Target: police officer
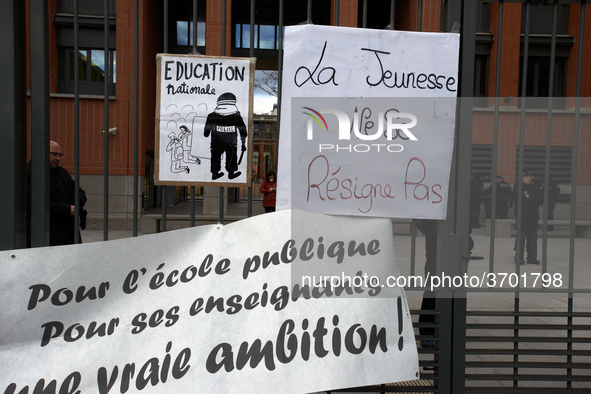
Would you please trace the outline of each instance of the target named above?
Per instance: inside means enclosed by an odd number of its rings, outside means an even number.
[[[507,219],[508,215],[508,209],[512,206],[513,202],[513,192],[509,184],[505,182],[503,176],[496,176],[496,182],[490,185],[486,192],[487,195],[492,195],[493,189],[496,188],[496,217],[502,219]]]
[[[540,191],[533,183],[533,177],[529,171],[524,171],[522,179],[523,181],[523,186],[521,194],[519,196],[518,183],[515,184],[513,193],[515,204],[515,215],[517,219],[517,226],[521,231],[521,245],[518,245],[516,240],[515,248],[516,252],[515,261],[523,265],[524,263],[524,249],[527,253],[526,263],[531,264],[541,264],[537,257],[537,235],[539,215],[539,207],[542,202]],[[521,212],[518,212],[519,202],[521,199]]]

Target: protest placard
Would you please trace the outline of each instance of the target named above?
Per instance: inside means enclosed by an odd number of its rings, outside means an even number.
[[[105,393],[126,392],[179,393],[192,392],[299,393],[416,379],[418,375],[418,358],[411,319],[403,289],[393,286],[381,286],[398,274],[389,219],[331,217],[312,213],[286,210],[226,225],[210,225],[128,239],[77,245],[0,252],[2,299],[0,313],[0,391],[9,394],[27,392],[62,393]]]
[[[305,25],[287,27],[283,75],[277,197],[277,209],[296,208],[315,212],[362,216],[444,219],[446,215],[449,178],[453,148],[458,66],[459,34],[425,33]]]
[[[250,184],[252,141],[253,86],[254,82],[254,59],[246,58],[215,57],[195,55],[172,55],[158,54],[157,59],[157,98],[155,143],[156,159],[155,184],[186,185],[246,186]]]

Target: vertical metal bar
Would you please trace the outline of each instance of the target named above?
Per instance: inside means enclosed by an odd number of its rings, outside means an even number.
[[[447,266],[454,275],[466,274],[469,251],[469,214],[463,207],[469,205],[470,174],[473,118],[473,110],[472,99],[460,99],[473,96],[474,86],[474,72],[476,39],[476,22],[474,16],[476,12],[476,2],[471,1],[463,2],[458,0],[447,2],[445,31],[454,31],[458,22],[461,26],[460,34],[461,40],[459,79],[459,88],[457,94],[460,98],[457,111],[458,120],[456,128],[455,159],[450,182],[450,196],[452,213],[444,223],[444,229],[449,238],[449,254],[447,255],[438,251],[438,261],[448,259]],[[451,365],[449,388],[451,393],[461,393],[465,391],[466,339],[466,327],[467,293],[465,289],[459,288],[452,293],[453,297],[451,300],[453,307],[452,324],[450,336],[452,344],[447,348]]]
[[[525,122],[527,97],[527,78],[529,47],[530,15],[530,3],[526,3],[526,15],[525,32],[523,56],[523,62],[521,95],[520,138],[517,183],[517,212],[522,212],[523,202],[522,193],[523,195],[523,177],[521,176],[523,172],[524,150],[525,128]],[[521,270],[520,259],[524,252],[521,243],[522,235],[521,230],[523,226],[518,214],[516,218],[516,242],[515,249],[516,253],[515,264],[515,270],[518,276]],[[519,328],[514,328],[514,352],[513,362],[518,366],[519,356]],[[514,293],[514,310],[515,314],[514,321],[515,326],[518,327],[519,323],[519,313],[520,307],[519,290]],[[518,379],[519,369],[517,366],[513,368],[513,388],[518,389]],[[519,282],[517,289],[522,285]]]
[[[249,55],[251,58],[254,57],[254,37],[255,15],[255,0],[251,0],[250,15],[250,42]],[[252,176],[251,179],[250,184],[248,187],[247,194],[248,192],[247,201],[247,217],[252,217]],[[249,138],[252,138],[253,132],[252,130]]]
[[[163,28],[164,32],[163,36],[163,52],[168,54],[169,42],[169,0],[164,0],[163,7]],[[161,187],[161,231],[164,232],[166,231],[167,193],[167,186],[163,185]]]
[[[193,53],[196,54],[198,53],[197,49],[198,45],[198,0],[193,0],[193,35],[192,33],[193,41]],[[195,186],[191,186],[190,191],[191,189],[190,206],[190,226],[194,227],[195,225],[196,205]]]
[[[422,31],[422,22],[423,4],[423,0],[418,0],[417,22],[417,31],[420,32]]]
[[[74,202],[75,200],[74,241],[76,244],[80,242],[79,221],[79,210],[80,190],[79,186],[80,178],[80,168],[79,164],[80,154],[79,116],[79,0],[74,0],[74,65],[75,69],[74,76],[74,135],[75,173],[75,195]]]
[[[198,0],[193,0],[193,17],[192,15],[193,23],[192,39],[193,43],[192,47],[193,49],[193,53],[195,54],[197,53],[198,27]]]
[[[283,26],[284,10],[284,0],[279,0],[278,31],[278,79],[277,112],[277,130],[280,130],[281,112],[282,81],[283,47],[283,38],[284,30]],[[277,133],[277,146],[279,146],[279,141],[280,137],[279,133]]]
[[[367,14],[368,0],[363,0],[363,8],[362,23],[362,27],[365,28],[367,27]]]
[[[556,2],[553,9],[553,18],[551,44],[549,86],[548,103],[546,139],[544,174],[543,201],[542,210],[543,214],[542,237],[542,273],[547,273],[547,268],[548,228],[547,229],[548,219],[548,209],[550,165],[551,139],[552,125],[554,85],[554,78],[556,54],[556,41],[558,18],[558,10],[559,4]]]
[[[446,31],[445,28],[445,21],[446,23],[445,13],[444,11],[446,7],[446,0],[440,0],[440,10],[441,8],[440,17],[440,31]]]
[[[104,0],[104,67],[105,74],[104,77],[104,178],[104,194],[103,217],[103,240],[108,240],[108,225],[109,195],[109,112],[110,65],[109,42],[109,4],[108,0]]]
[[[410,230],[411,240],[411,247],[410,252],[411,250],[410,261],[410,275],[415,275],[416,269],[416,224],[414,220],[411,220]]]
[[[390,15],[390,21],[389,28],[390,30],[394,30],[395,28],[395,0],[391,0]]]
[[[0,15],[0,29],[2,36],[0,43],[0,50],[2,54],[0,61],[0,102],[2,106],[0,113],[0,121],[3,126],[3,130],[0,134],[0,143],[4,150],[0,158],[2,188],[0,188],[0,200],[3,204],[0,214],[0,245],[0,250],[7,250],[15,248],[22,248],[26,246],[26,196],[27,174],[25,162],[26,158],[26,80],[25,3],[20,0],[4,2],[3,11]]]
[[[489,251],[490,255],[489,266],[489,272],[494,272],[494,264],[496,224],[496,200],[499,187],[496,183],[496,177],[498,173],[498,152],[499,130],[499,111],[500,101],[499,103],[500,88],[502,41],[503,18],[504,8],[504,2],[501,0],[499,3],[497,34],[496,44],[497,42],[495,77],[495,93],[494,116],[493,153],[492,174],[491,183],[495,181],[491,198],[491,227],[490,246]]]
[[[307,2],[307,22],[308,24],[312,24],[312,2],[313,1],[309,0]]]
[[[340,26],[340,0],[335,0],[335,26]]]
[[[569,317],[568,325],[572,328],[572,314],[574,311],[573,299],[574,301],[574,291],[573,293],[575,271],[574,267],[575,245],[575,236],[576,204],[577,200],[576,196],[577,190],[578,166],[578,145],[580,126],[580,109],[582,78],[583,62],[584,34],[586,7],[587,0],[584,0],[581,5],[581,9],[579,27],[579,37],[577,65],[576,90],[575,104],[573,145],[572,160],[571,185],[572,185],[571,196],[569,254],[569,281],[568,285],[569,291],[568,307]],[[572,347],[573,329],[567,331],[568,342],[567,349],[569,355],[566,362],[571,365],[572,361]],[[572,370],[570,367],[567,371],[568,376],[572,376]],[[572,387],[571,381],[569,381],[568,388]]]
[[[48,6],[46,1],[33,0],[29,3],[30,19],[30,40],[31,64],[41,65],[41,67],[35,67],[31,73],[31,169],[31,246],[36,247],[49,245],[49,140],[50,136],[49,117],[49,71]]]
[[[573,295],[572,290],[574,287],[574,266],[575,244],[575,234],[576,230],[575,226],[576,214],[577,192],[578,167],[579,153],[578,145],[580,130],[580,116],[581,98],[584,48],[584,33],[585,19],[587,0],[584,0],[581,5],[581,10],[580,19],[577,67],[576,88],[574,123],[573,150],[572,155],[571,190],[570,213],[570,234],[569,257],[569,289],[570,291],[569,296],[571,299]]]
[[[521,105],[520,130],[520,139],[519,148],[518,167],[516,183],[518,192],[516,193],[517,199],[515,203],[517,208],[517,212],[521,212],[522,208],[522,203],[523,183],[522,179],[524,156],[525,122],[527,97],[527,73],[528,67],[529,45],[530,9],[529,1],[526,5],[526,16],[525,33],[523,55],[522,83],[520,95]],[[524,252],[521,245],[522,233],[521,235],[522,224],[518,214],[516,220],[516,243],[515,247],[516,255],[515,261],[516,267],[516,272],[520,274],[520,262],[519,260]]]
[[[139,118],[139,22],[139,0],[135,0],[134,3],[134,141],[134,156],[133,197],[133,237],[138,236],[138,221],[139,209],[138,205],[139,191]]]
[[[226,39],[227,17],[227,0],[223,0],[222,5],[223,9],[222,10],[222,56],[226,56]],[[224,188],[220,186],[219,191],[219,223],[223,224],[224,218]],[[252,30],[251,32],[251,38],[252,36]]]
[[[253,53],[255,42],[255,0],[251,0],[250,3],[250,14],[249,18],[250,22],[250,35],[249,39],[250,41],[249,46],[249,50],[250,56],[253,56],[254,52]],[[260,40],[260,37],[257,37],[257,41]]]

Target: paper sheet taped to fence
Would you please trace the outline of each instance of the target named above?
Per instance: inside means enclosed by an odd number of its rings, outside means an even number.
[[[176,55],[158,54],[156,59],[157,65],[157,96],[155,145],[156,155],[155,183],[159,184],[182,185],[215,185],[250,186],[250,178],[253,132],[252,127],[254,66],[255,58],[236,58],[193,55]]]
[[[307,25],[286,27],[285,56],[283,73],[277,209],[295,208],[324,213],[366,216],[445,219],[453,144],[458,70],[459,34],[406,32]]]
[[[418,358],[412,324],[404,292],[399,288],[382,287],[387,277],[399,274],[394,256],[391,223],[384,219],[329,217],[312,213],[284,210],[231,224],[204,226],[129,239],[79,245],[0,252],[2,294],[0,315],[0,392],[17,393],[28,386],[30,393],[47,387],[50,392],[110,393],[131,392],[186,393],[192,392],[297,393],[414,379],[418,378]],[[339,277],[339,281],[321,282],[320,275]]]

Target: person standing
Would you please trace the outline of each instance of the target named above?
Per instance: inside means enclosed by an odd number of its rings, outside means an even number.
[[[260,190],[263,195],[263,206],[266,213],[275,211],[276,201],[276,176],[275,172],[271,170],[267,175],[261,186]]]
[[[471,179],[470,186],[470,199],[469,212],[470,228],[480,228],[481,226],[479,221],[480,211],[482,201],[482,197],[484,193],[484,189],[483,182],[484,177],[479,174],[474,174]]]
[[[505,182],[503,176],[496,176],[496,183],[490,185],[486,192],[487,195],[492,195],[493,190],[496,189],[496,218],[503,219],[508,219],[508,212],[509,208],[513,205],[513,193],[509,184]]]
[[[548,220],[554,220],[554,211],[559,196],[561,192],[559,184],[555,181],[551,180],[549,181],[548,200]],[[554,225],[549,225],[547,230],[554,230]]]
[[[79,188],[79,203],[81,223],[75,225],[75,183],[68,171],[60,165],[61,161],[64,157],[61,146],[56,141],[50,141],[50,155],[49,155],[50,167],[50,246],[75,244],[75,231],[78,231],[80,244],[81,240],[79,226],[85,228],[86,211],[82,209],[87,200],[84,189]]]
[[[437,273],[436,259],[437,255],[437,221],[428,219],[416,219],[417,229],[422,233],[425,238],[425,259],[424,272],[425,278],[431,280]],[[431,290],[424,290],[421,306],[421,313],[419,316],[419,323],[425,323],[420,325],[419,334],[424,337],[421,341],[421,347],[426,348],[432,348],[436,346],[433,338],[435,334],[435,328],[429,325],[435,322],[436,298],[436,292]],[[424,284],[427,289],[431,286],[431,282]]]
[[[515,248],[516,253],[515,262],[524,265],[524,251],[528,252],[526,262],[529,264],[541,264],[537,257],[537,235],[539,215],[539,207],[542,201],[539,190],[532,182],[534,177],[527,171],[523,171],[523,185],[521,194],[519,194],[517,182],[515,185],[513,195],[515,206],[515,215],[518,221],[517,226],[521,231],[521,244],[517,245],[517,238],[516,238]],[[521,212],[518,212],[518,207],[521,199]]]

